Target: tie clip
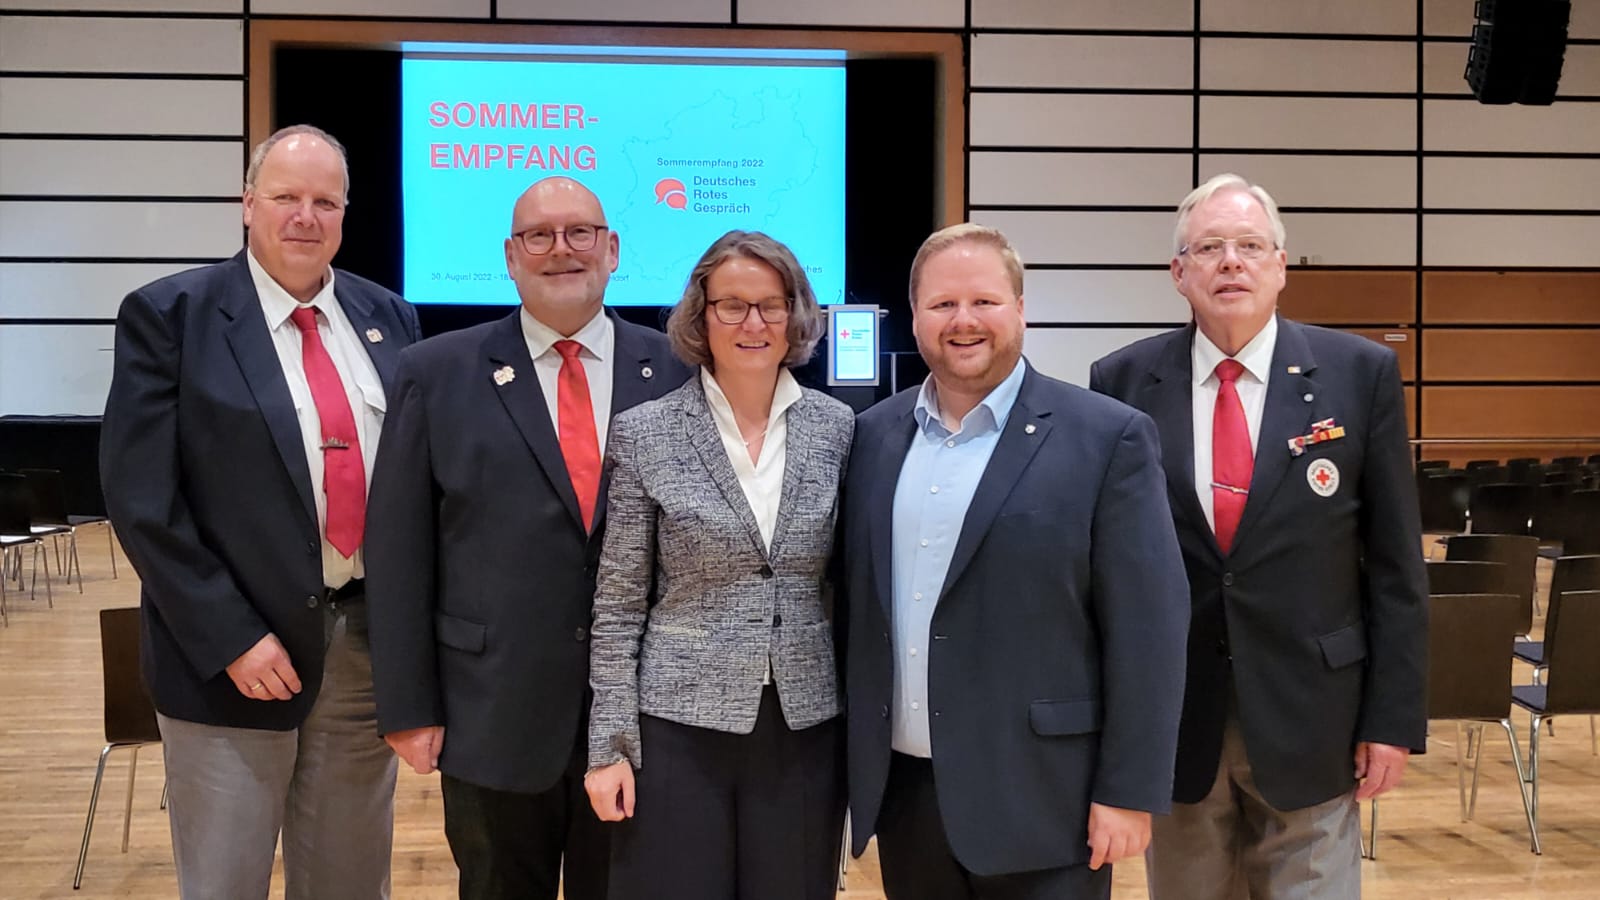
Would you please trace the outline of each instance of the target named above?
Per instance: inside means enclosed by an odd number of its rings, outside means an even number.
[[[343,440],[337,437],[329,437],[320,445],[319,449],[324,450],[342,450],[349,449],[350,445]]]
[[[1248,490],[1214,481],[1210,483],[1213,489],[1221,489],[1232,493],[1246,495],[1248,494]]]

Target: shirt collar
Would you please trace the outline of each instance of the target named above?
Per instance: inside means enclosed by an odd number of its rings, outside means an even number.
[[[604,352],[606,343],[603,338],[612,326],[603,308],[598,311],[594,317],[569,338],[564,336],[537,319],[524,307],[520,307],[521,329],[532,356],[536,359],[551,351],[557,341],[570,339],[578,342],[589,355],[604,362],[606,358]]]
[[[1265,384],[1269,377],[1278,329],[1278,320],[1275,313],[1267,323],[1233,358],[1243,366],[1247,373],[1260,383]],[[1214,377],[1214,370],[1221,361],[1229,357],[1197,327],[1192,352],[1192,382],[1197,386]]]
[[[709,369],[701,366],[700,381],[713,416],[721,426],[731,429],[733,433],[738,434],[737,423],[729,401]],[[787,368],[780,368],[774,391],[767,427],[771,427],[789,408],[801,399],[802,393],[799,384]]]
[[[1011,373],[999,384],[971,411],[963,419],[958,433],[967,434],[970,426],[972,434],[1002,430],[1018,395],[1026,370],[1025,362],[1020,356]],[[929,374],[922,386],[914,410],[919,427],[926,431],[935,423],[944,428],[939,412],[936,384],[933,376]]]
[[[304,305],[310,305],[324,310],[325,317],[330,304],[334,303],[334,273],[332,269],[328,270],[321,288],[308,304],[302,304],[286,291],[258,262],[251,251],[246,248],[246,261],[270,330],[276,330],[286,322],[294,311]]]

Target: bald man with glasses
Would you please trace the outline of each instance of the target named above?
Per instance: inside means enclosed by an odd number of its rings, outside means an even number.
[[[503,256],[522,305],[498,321],[425,340],[401,358],[385,430],[385,450],[376,461],[369,514],[369,589],[379,729],[398,755],[417,773],[441,771],[446,835],[460,873],[460,897],[554,900],[563,875],[567,900],[605,900],[609,841],[585,794],[590,609],[605,520],[601,459],[612,415],[677,388],[690,374],[673,356],[663,334],[621,321],[603,308],[604,291],[619,259],[620,243],[595,195],[575,180],[554,176],[535,183],[516,202]]]

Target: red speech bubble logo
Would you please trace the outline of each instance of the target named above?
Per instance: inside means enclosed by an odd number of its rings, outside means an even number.
[[[655,186],[656,203],[665,202],[670,208],[682,210],[686,207],[687,198],[684,184],[680,180],[673,178],[659,180]]]

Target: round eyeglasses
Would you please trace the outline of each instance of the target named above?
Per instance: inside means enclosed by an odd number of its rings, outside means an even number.
[[[609,228],[605,225],[579,224],[555,229],[544,226],[538,226],[515,233],[511,236],[519,239],[527,252],[534,255],[544,255],[553,250],[557,236],[562,236],[570,250],[581,252],[592,249],[596,246],[600,233]]]

